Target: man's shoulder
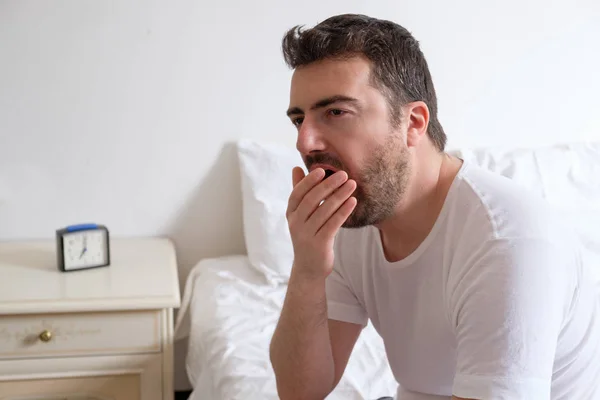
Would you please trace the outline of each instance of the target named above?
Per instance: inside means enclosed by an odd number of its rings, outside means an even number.
[[[456,204],[461,213],[466,225],[472,224],[466,228],[477,230],[475,225],[487,224],[490,232],[489,238],[497,239],[501,238],[534,237],[552,238],[559,231],[563,231],[564,227],[557,212],[548,202],[528,188],[511,179],[473,164],[469,164],[460,174],[461,183]]]
[[[462,206],[461,215],[455,215],[456,223],[448,226],[446,237],[450,242],[447,267],[448,285],[467,290],[473,282],[486,286],[494,286],[502,279],[533,279],[550,273],[565,277],[565,284],[572,283],[577,269],[573,267],[579,263],[579,246],[573,230],[552,206],[539,196],[508,178],[476,166],[470,166],[461,177],[460,193],[456,197],[453,208],[458,210]]]

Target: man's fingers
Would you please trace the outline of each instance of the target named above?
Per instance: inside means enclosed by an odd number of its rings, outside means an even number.
[[[298,182],[295,185],[289,198],[287,211],[288,215],[292,212],[294,212],[306,194],[308,192],[323,179],[325,175],[325,171],[321,168],[316,168]],[[297,174],[294,171],[293,174]]]
[[[353,180],[348,180],[330,195],[325,200],[308,218],[307,223],[310,228],[309,231],[316,232],[321,228],[355,191],[356,187],[356,182]]]
[[[354,197],[350,197],[341,206],[329,219],[317,232],[317,236],[318,236],[325,240],[334,236],[344,223],[350,215],[355,208],[357,204],[357,199]]]
[[[296,211],[299,220],[303,221],[307,221],[323,201],[328,198],[346,182],[347,182],[348,177],[347,173],[343,171],[339,171],[333,175],[321,182],[320,182],[307,193],[302,200]],[[316,226],[315,230],[319,228],[321,226]]]

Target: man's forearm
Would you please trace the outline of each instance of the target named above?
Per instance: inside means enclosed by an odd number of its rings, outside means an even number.
[[[329,334],[324,279],[314,280],[307,280],[293,273],[288,284],[288,290],[280,318],[271,343],[271,359],[277,380],[278,393],[282,399],[322,399],[328,395],[333,388],[334,378],[334,365]]]

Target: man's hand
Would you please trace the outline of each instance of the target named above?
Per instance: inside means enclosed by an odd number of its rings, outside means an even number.
[[[334,239],[337,232],[353,211],[357,203],[356,197],[350,197],[356,188],[356,182],[348,178],[347,172],[339,171],[323,181],[326,172],[321,168],[317,168],[305,176],[301,168],[297,167],[292,170],[293,188],[289,200],[286,214],[294,250],[294,266],[299,273],[311,278],[325,278],[332,272],[334,259],[333,248]]]
[[[354,329],[337,320],[331,331],[327,316],[326,279],[332,270],[334,257],[333,245],[336,234],[356,206],[356,199],[351,197],[356,187],[356,182],[349,180],[347,174],[341,171],[324,180],[325,171],[320,167],[305,176],[301,168],[297,167],[292,171],[293,189],[289,199],[286,215],[294,248],[294,262],[282,311],[270,345],[270,356],[276,378],[279,397],[285,399],[325,399],[333,389],[342,373],[353,345],[360,332],[360,326]],[[331,338],[332,333],[336,339],[334,345]]]

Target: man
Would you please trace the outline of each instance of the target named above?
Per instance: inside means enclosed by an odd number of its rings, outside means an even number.
[[[600,301],[588,270],[579,261],[577,244],[541,201],[524,192],[511,181],[444,153],[446,137],[438,118],[436,95],[428,67],[417,42],[408,31],[394,23],[358,15],[334,16],[311,29],[293,28],[283,39],[284,60],[295,69],[291,84],[289,117],[297,129],[297,147],[310,171],[305,177],[300,167],[293,170],[293,190],[289,198],[287,215],[295,256],[283,310],[271,343],[271,358],[281,399],[323,399],[336,388],[361,330],[369,319],[384,341],[389,362],[399,386],[397,399],[600,399]]]

